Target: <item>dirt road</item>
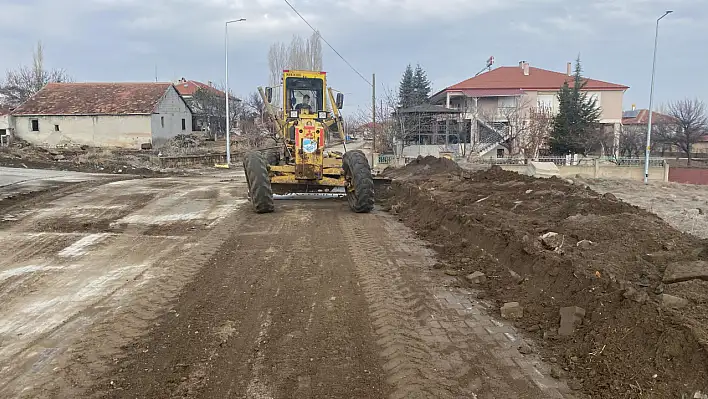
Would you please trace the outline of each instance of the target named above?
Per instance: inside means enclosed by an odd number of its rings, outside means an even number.
[[[498,310],[460,286],[457,279],[431,267],[437,263],[433,252],[392,216],[379,210],[365,216],[351,213],[343,200],[279,200],[275,214],[255,215],[246,204],[243,173],[230,171],[228,175],[193,178],[170,178],[84,183],[16,204],[2,212],[14,214],[0,226],[0,398],[44,398],[385,398],[554,398],[571,397],[563,381],[548,377],[549,371],[513,327],[498,319]]]

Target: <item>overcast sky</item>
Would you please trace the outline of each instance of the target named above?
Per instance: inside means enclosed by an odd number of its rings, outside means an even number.
[[[586,76],[631,86],[625,97],[625,110],[635,102],[639,108],[648,106],[655,21],[667,8],[676,11],[661,21],[655,99],[658,104],[688,96],[708,98],[708,80],[704,71],[708,63],[708,0],[290,0],[344,57],[368,79],[375,71],[379,90],[395,88],[406,65],[420,63],[428,74],[436,91],[470,77],[480,70],[489,56],[495,56],[496,66],[516,65],[524,59],[533,66],[560,71],[580,53]],[[0,69],[4,70],[29,63],[35,42],[43,40],[47,65],[66,69],[77,81],[155,81],[155,69],[161,82],[181,78],[224,83],[224,20],[246,17],[248,21],[230,25],[230,85],[240,96],[268,83],[267,49],[272,42],[289,40],[293,34],[309,35],[311,31],[282,0],[0,0]],[[346,110],[370,104],[370,87],[323,43],[324,65],[331,86],[346,93]]]

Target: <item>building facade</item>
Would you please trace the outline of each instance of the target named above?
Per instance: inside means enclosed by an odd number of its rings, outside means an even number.
[[[15,136],[35,145],[48,147],[85,145],[100,147],[140,148],[144,145],[156,145],[180,134],[191,133],[192,112],[171,83],[50,83],[26,102],[12,112]]]
[[[572,86],[572,65],[568,62],[566,73],[558,72],[532,67],[526,61],[521,61],[518,66],[497,68],[443,89],[431,97],[432,103],[459,110],[469,122],[471,144],[474,152],[481,156],[501,156],[516,155],[506,153],[501,143],[508,139],[515,123],[527,123],[530,109],[541,109],[553,114],[558,113],[558,91],[567,82]],[[594,98],[601,111],[600,124],[613,132],[615,149],[619,139],[623,108],[622,106],[623,96],[628,86],[584,78],[586,82],[584,90],[590,98]]]

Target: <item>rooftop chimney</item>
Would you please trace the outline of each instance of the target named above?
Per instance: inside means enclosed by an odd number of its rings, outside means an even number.
[[[567,64],[567,75],[570,76],[572,75],[572,64],[573,63],[569,62]]]
[[[525,76],[529,76],[530,71],[529,68],[529,63],[525,62],[524,61],[523,70]]]
[[[632,111],[636,110],[636,104],[632,104]]]
[[[212,81],[208,81],[208,85],[209,87],[213,87]]]

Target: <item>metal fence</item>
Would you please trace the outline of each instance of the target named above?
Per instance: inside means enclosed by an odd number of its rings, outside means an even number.
[[[395,155],[391,154],[379,154],[378,159],[378,163],[381,164],[390,164],[394,162],[395,160]]]
[[[603,157],[598,160],[602,163],[610,163],[614,164],[618,166],[645,166],[645,158],[641,158],[619,157],[618,158],[612,157]],[[664,158],[656,157],[649,157],[649,167],[663,167],[667,161]]]
[[[500,157],[478,158],[470,160],[471,163],[494,165],[523,165],[532,162],[551,162],[558,166],[594,166],[596,160],[601,165],[605,165],[612,164],[617,166],[628,167],[644,166],[645,162],[644,158],[586,157],[555,157],[549,156],[531,159],[516,157]],[[649,167],[663,167],[666,161],[662,158],[649,158]]]

